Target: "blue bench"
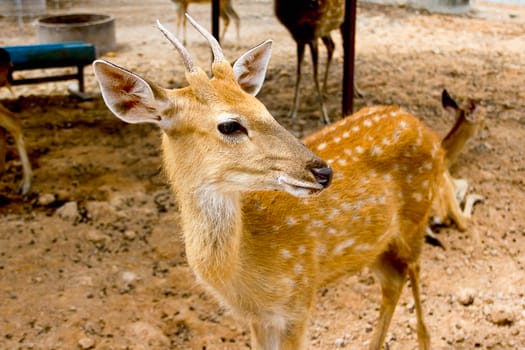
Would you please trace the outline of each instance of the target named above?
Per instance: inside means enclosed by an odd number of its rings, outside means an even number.
[[[8,80],[11,85],[18,85],[57,81],[78,79],[79,92],[84,92],[84,79],[83,70],[84,66],[91,64],[96,58],[95,46],[81,41],[73,41],[69,42],[51,43],[8,46],[1,47],[8,52],[11,58],[12,66],[8,75]],[[29,78],[14,79],[13,74],[11,74],[15,71],[52,68],[63,68],[66,67],[77,67],[76,74],[68,74],[44,76]]]

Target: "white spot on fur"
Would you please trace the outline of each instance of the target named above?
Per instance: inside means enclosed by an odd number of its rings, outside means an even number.
[[[291,217],[287,217],[286,220],[287,225],[289,226],[293,226],[297,224],[297,220],[295,218]]]
[[[363,122],[363,125],[367,127],[371,127],[372,125],[372,124],[371,120],[367,119]]]
[[[283,259],[288,259],[292,258],[292,255],[289,250],[285,249],[282,249],[280,252],[281,257],[285,258]]]
[[[429,182],[430,181],[426,180],[422,182],[422,188],[426,188],[424,189],[428,188],[429,184]]]
[[[401,120],[403,121],[400,121],[399,126],[403,129],[405,129],[407,126],[407,124],[405,120]]]
[[[329,227],[327,230],[327,233],[331,235],[335,235],[337,232],[333,227]]]
[[[340,215],[340,213],[339,209],[335,208],[333,208],[329,215],[326,217],[330,220],[332,220],[336,218]]]
[[[354,132],[358,132],[360,130],[359,126],[355,125],[357,126],[353,126],[351,130]]]
[[[374,249],[374,246],[371,244],[366,243],[356,246],[355,249],[357,251],[365,251]]]
[[[384,180],[387,181],[391,181],[392,179],[392,175],[388,173],[386,174],[384,174]]]
[[[417,201],[415,202],[420,202],[423,198],[424,197],[420,194],[422,193],[416,192],[412,194],[412,197]]]
[[[364,148],[361,146],[357,146],[355,149],[355,150],[358,154],[362,154],[364,152]]]
[[[324,255],[326,252],[326,245],[322,244],[319,244],[316,248],[316,254],[319,255]]]
[[[376,145],[375,145],[372,147],[371,154],[372,155],[374,156],[381,155],[383,151],[382,152],[382,148]]]
[[[297,275],[301,274],[303,270],[303,266],[300,264],[295,264],[294,267],[294,273]]]
[[[336,162],[341,166],[345,166],[347,165],[347,161],[344,159],[340,159]]]
[[[349,239],[344,241],[340,243],[333,249],[333,253],[334,255],[338,255],[342,254],[344,250],[350,247],[355,243],[355,239],[351,238]]]
[[[348,131],[345,131],[342,135],[343,138],[345,139],[349,138],[350,134]]]
[[[317,150],[320,151],[325,149],[327,145],[327,144],[328,143],[324,142],[322,143],[317,146]]]
[[[341,140],[341,138],[339,137],[335,137],[333,141],[336,143],[339,143]]]
[[[350,156],[352,155],[352,151],[350,149],[346,148],[345,148],[343,152],[346,154],[344,155]]]
[[[305,253],[306,251],[306,247],[304,245],[300,245],[298,248],[298,254],[301,255]]]

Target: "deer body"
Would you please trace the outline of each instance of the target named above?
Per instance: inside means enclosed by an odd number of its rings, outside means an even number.
[[[233,19],[235,23],[236,27],[237,42],[240,42],[240,18],[239,16],[233,7],[232,0],[220,0],[219,4],[220,8],[219,14],[224,22],[224,26],[221,35],[221,40],[223,40],[229,26],[231,19]],[[210,4],[212,0],[170,0],[175,4],[176,8],[176,27],[179,34],[182,28],[183,32],[183,42],[186,43],[186,20],[185,13],[187,13],[189,5],[193,3],[198,4]]]
[[[317,1],[307,0],[285,1],[287,0],[275,0],[274,5],[274,10],[278,19],[289,31],[296,43],[297,47],[297,61],[296,80],[292,108],[290,112],[291,117],[295,119],[299,105],[301,73],[301,67],[304,56],[304,49],[307,44],[310,48],[312,60],[314,82],[317,94],[319,107],[322,115],[323,120],[326,124],[330,122],[324,102],[323,94],[326,90],[329,69],[335,48],[335,44],[331,36],[331,32],[336,29],[340,29],[344,19],[345,0],[321,0]],[[320,38],[323,42],[327,51],[327,58],[322,91],[320,87],[318,76],[318,41]]]
[[[411,281],[418,321],[418,338],[420,349],[429,349],[430,339],[424,323],[419,294],[419,257],[432,202],[439,185],[439,176],[444,170],[444,153],[438,137],[414,117],[396,106],[368,108],[304,139],[308,148],[279,125],[254,96],[260,89],[270,54],[268,41],[247,52],[232,66],[222,58],[222,52],[212,36],[192,21],[193,25],[210,41],[215,56],[212,79],[194,65],[183,45],[160,25],[161,29],[184,58],[189,86],[181,89],[167,90],[108,62],[97,60],[94,67],[106,104],[121,119],[130,123],[156,123],[162,130],[162,144],[164,168],[178,200],[187,259],[198,279],[238,317],[250,325],[253,349],[302,349],[315,289],[344,274],[353,273],[368,265],[377,274],[383,294],[378,325],[368,348],[377,350],[382,346],[398,299],[408,276]]]

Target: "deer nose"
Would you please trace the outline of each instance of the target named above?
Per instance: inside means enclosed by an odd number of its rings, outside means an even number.
[[[325,188],[329,186],[331,182],[332,178],[333,170],[329,167],[323,167],[321,168],[312,168],[311,172],[318,183],[324,187]]]

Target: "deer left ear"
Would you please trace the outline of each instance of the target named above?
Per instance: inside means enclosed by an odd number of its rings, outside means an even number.
[[[271,55],[271,47],[272,41],[268,40],[253,48],[241,56],[233,65],[233,70],[238,83],[244,91],[254,96],[259,92],[263,84]]]
[[[171,104],[164,91],[160,88],[137,75],[113,64],[102,60],[96,60],[93,64],[95,75],[99,83],[104,100],[109,109],[119,118],[128,123],[153,123],[163,128],[167,128],[170,124],[170,120],[166,114],[170,110]]]

